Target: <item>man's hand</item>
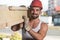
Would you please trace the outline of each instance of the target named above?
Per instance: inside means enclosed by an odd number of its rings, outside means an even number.
[[[31,27],[28,23],[25,27],[26,31],[30,31],[31,29]]]
[[[24,15],[24,19],[25,27],[26,31],[30,31],[32,27],[29,25],[29,19],[25,16]]]

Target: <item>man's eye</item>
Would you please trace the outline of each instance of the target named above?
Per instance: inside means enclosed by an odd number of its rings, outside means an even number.
[[[39,11],[39,9],[36,9],[36,11]]]

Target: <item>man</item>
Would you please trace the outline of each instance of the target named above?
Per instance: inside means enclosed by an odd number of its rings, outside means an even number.
[[[39,16],[41,14],[41,10],[42,10],[42,4],[41,1],[38,0],[33,0],[30,6],[30,17],[29,17],[29,22],[28,22],[25,20],[26,22],[25,23],[26,23],[25,29],[26,29],[26,34],[24,34],[25,35],[25,40],[43,40],[46,35],[48,29],[48,25],[46,23],[40,21]],[[26,18],[25,19],[26,19]]]

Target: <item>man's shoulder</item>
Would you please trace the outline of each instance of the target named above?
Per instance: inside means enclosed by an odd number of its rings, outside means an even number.
[[[45,27],[48,28],[48,27],[47,23],[43,22],[41,23],[41,27]]]
[[[47,25],[47,23],[43,22],[42,21],[41,25]]]

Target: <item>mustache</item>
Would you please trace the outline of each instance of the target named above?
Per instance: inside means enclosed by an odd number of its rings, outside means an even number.
[[[37,15],[39,14],[32,13],[32,15]]]

